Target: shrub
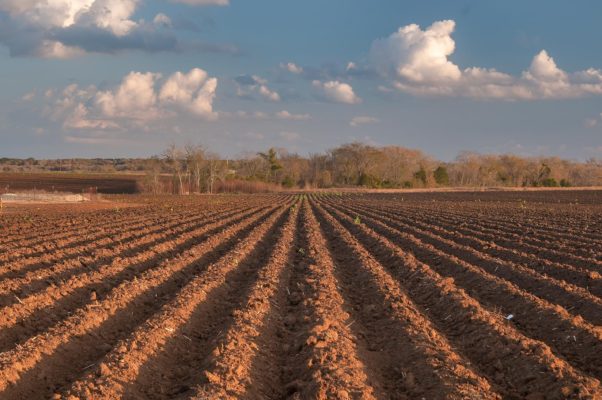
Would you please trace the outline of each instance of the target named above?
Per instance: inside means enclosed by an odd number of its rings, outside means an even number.
[[[547,187],[556,187],[558,186],[558,182],[553,178],[547,178],[543,180],[542,181],[542,186]]]
[[[358,183],[361,186],[373,188],[376,188],[380,187],[380,182],[377,178],[372,175],[364,173],[362,173],[359,178]]]
[[[433,173],[434,178],[437,184],[445,186],[449,185],[449,176],[446,167],[442,166],[438,166]]]
[[[287,176],[283,179],[282,184],[282,186],[288,188],[292,188],[295,184],[294,180],[289,176]]]
[[[420,182],[424,185],[426,185],[427,181],[427,175],[425,170],[424,167],[420,167],[420,169],[416,172],[414,174],[414,179],[419,182]]]

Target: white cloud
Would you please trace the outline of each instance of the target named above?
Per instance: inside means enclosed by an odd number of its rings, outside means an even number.
[[[174,73],[165,83],[160,91],[159,100],[165,103],[178,105],[194,114],[202,117],[215,118],[212,107],[217,85],[217,78],[209,78],[206,72],[198,68],[194,68],[187,75],[180,72]]]
[[[94,85],[83,89],[75,84],[68,85],[47,109],[46,114],[56,121],[61,121],[65,129],[85,130],[90,129],[96,130],[121,129],[129,126],[146,127],[149,122],[164,118],[179,117],[185,114],[208,120],[217,119],[217,113],[213,111],[213,102],[218,79],[209,77],[205,71],[196,68],[187,73],[177,72],[163,81],[161,74],[151,73],[132,72],[125,76],[120,84],[112,90],[99,91]]]
[[[115,90],[104,91],[96,93],[95,98],[95,103],[105,116],[112,118],[116,117],[121,118],[128,118],[142,120],[149,120],[159,117],[159,110],[156,108],[157,104],[157,95],[155,91],[155,83],[160,78],[160,74],[149,73],[131,72],[122,80],[121,85]]]
[[[350,126],[355,127],[360,126],[358,125],[372,124],[380,122],[378,118],[367,116],[357,116],[353,118],[352,119],[349,124]]]
[[[154,17],[153,22],[154,24],[159,26],[170,27],[172,26],[172,21],[170,17],[165,14],[161,13],[159,13]]]
[[[281,68],[285,69],[291,73],[295,74],[299,74],[303,73],[303,68],[299,66],[294,63],[290,62],[286,63],[287,64],[284,63],[280,64]]]
[[[138,24],[131,19],[139,0],[9,0],[0,2],[0,11],[6,12],[13,17],[37,27],[46,28],[65,28],[77,25],[90,25],[110,31],[116,35],[121,36],[126,34]]]
[[[134,49],[151,52],[188,50],[195,51],[233,53],[237,51],[236,46],[205,43],[196,39],[178,37],[171,20],[166,14],[158,13],[149,23],[142,19],[135,19],[135,13],[144,0],[0,0],[0,12],[2,28],[0,32],[0,42],[7,46],[12,56],[33,56],[45,58],[69,58],[82,55],[88,52],[111,53]],[[192,5],[227,5],[229,1],[219,0],[205,1],[187,1]]]
[[[277,92],[270,89],[265,85],[260,85],[258,91],[261,96],[265,99],[273,102],[277,102],[280,101],[280,96]]]
[[[243,75],[233,79],[237,84],[237,96],[245,98],[253,98],[252,94],[255,93],[265,100],[273,102],[279,102],[281,98],[278,92],[269,88],[267,79],[254,75]]]
[[[392,80],[392,86],[403,92],[419,95],[442,96],[462,96],[475,98],[517,100],[565,98],[572,98],[595,94],[602,95],[602,70],[591,69],[570,74],[560,69],[544,49],[534,57],[529,68],[517,77],[492,69],[473,67],[462,69],[449,60],[455,49],[455,43],[451,36],[455,28],[455,21],[437,21],[423,31],[416,23],[403,27],[387,38],[376,40],[372,45],[370,53],[371,62],[382,75]]]
[[[371,57],[382,72],[389,72],[391,68],[396,76],[414,82],[457,81],[461,76],[460,69],[446,58],[454,52],[455,44],[451,36],[456,22],[448,20],[436,22],[423,32],[417,24],[412,24],[401,28],[386,39],[378,39],[372,44]]]
[[[58,41],[50,40],[43,40],[34,51],[34,54],[39,57],[45,58],[66,59],[73,58],[81,55],[85,53],[83,49],[73,46],[67,46]]]
[[[279,119],[288,120],[296,120],[294,121],[308,120],[312,117],[308,114],[293,114],[286,110],[282,110],[282,111],[276,113],[276,117]]]
[[[314,87],[320,90],[325,97],[329,100],[340,103],[351,104],[356,104],[361,102],[361,99],[354,93],[353,89],[350,85],[346,83],[342,83],[338,81],[332,81],[322,82],[315,79],[312,83]]]

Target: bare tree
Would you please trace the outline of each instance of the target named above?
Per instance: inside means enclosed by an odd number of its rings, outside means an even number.
[[[201,193],[203,184],[203,171],[205,168],[207,163],[206,150],[202,145],[194,145],[188,144],[185,148],[187,167],[189,171],[189,176],[192,181],[190,185],[190,190],[196,193]]]
[[[163,156],[167,165],[170,169],[172,173],[175,182],[177,186],[177,190],[174,190],[175,193],[180,194],[184,194],[184,175],[186,174],[185,161],[185,155],[184,151],[179,148],[173,143],[164,151]]]

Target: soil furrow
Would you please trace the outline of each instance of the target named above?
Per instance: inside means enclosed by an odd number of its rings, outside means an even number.
[[[118,226],[108,231],[103,231],[97,234],[90,234],[90,231],[97,231],[96,226],[87,227],[86,239],[70,243],[65,241],[49,246],[45,246],[44,250],[24,256],[18,256],[15,261],[6,262],[1,268],[5,271],[0,275],[0,279],[7,279],[21,277],[25,273],[35,272],[49,266],[58,261],[67,261],[76,258],[82,254],[91,253],[98,249],[104,249],[126,240],[138,238],[146,232],[152,233],[152,229],[159,230],[163,227],[168,228],[172,223],[180,224],[184,223],[191,218],[197,220],[204,218],[209,214],[192,212],[184,214],[170,214],[169,218],[152,219],[141,224],[126,223],[122,226]]]
[[[577,257],[567,253],[539,248],[523,243],[519,240],[502,240],[503,232],[490,235],[471,228],[462,227],[458,224],[449,225],[440,220],[434,220],[429,216],[424,217],[414,211],[405,212],[395,212],[397,218],[401,218],[406,222],[414,224],[421,224],[427,229],[453,230],[454,237],[466,244],[476,241],[485,244],[481,250],[495,257],[506,258],[525,265],[535,270],[549,274],[565,281],[586,287],[590,283],[597,286],[594,289],[599,297],[602,292],[602,276],[599,272],[602,263],[592,258]]]
[[[101,219],[96,220],[85,218],[84,222],[75,227],[71,226],[65,229],[57,228],[50,230],[48,234],[37,232],[30,232],[24,235],[24,237],[16,241],[17,245],[10,248],[4,248],[8,252],[0,258],[0,267],[4,270],[5,264],[16,259],[27,257],[33,257],[41,255],[49,251],[57,251],[64,247],[82,245],[90,242],[97,238],[108,237],[113,233],[118,232],[122,229],[131,225],[142,226],[156,222],[161,219],[161,214],[154,211],[141,215],[126,216],[122,215],[110,219],[110,221],[101,223],[92,223],[105,220],[106,216]],[[59,220],[53,223],[58,227],[62,226],[63,222]],[[96,233],[91,233],[92,228]]]
[[[56,264],[38,271],[32,271],[19,278],[5,279],[0,282],[0,305],[5,306],[15,303],[15,296],[23,298],[36,292],[52,284],[57,284],[81,272],[94,270],[118,257],[122,258],[137,254],[157,244],[163,239],[167,238],[171,235],[176,236],[193,231],[200,225],[210,223],[221,218],[226,218],[239,212],[235,210],[209,216],[203,215],[191,218],[186,221],[180,221],[158,225],[154,228],[133,234],[130,232],[110,243],[93,249],[89,249],[83,254],[78,254],[76,258],[67,258]]]
[[[256,218],[257,211],[234,217],[201,227],[197,230],[173,239],[160,243],[153,248],[125,259],[117,259],[93,272],[72,278],[65,285],[53,286],[44,291],[24,299],[14,305],[3,309],[3,317],[0,321],[0,350],[6,350],[15,344],[19,343],[70,314],[73,310],[82,305],[109,292],[116,285],[128,280],[134,279],[140,274],[150,269],[157,268],[162,261],[174,256],[178,257],[181,253],[187,251],[190,247],[207,240],[213,235],[246,218]]]
[[[443,212],[431,212],[419,216],[422,218],[428,218],[430,223],[434,221],[445,221],[458,229],[464,229],[469,228],[473,232],[475,231],[482,232],[484,236],[489,237],[493,236],[497,240],[502,239],[511,242],[522,242],[542,249],[546,249],[554,251],[560,251],[582,258],[595,260],[595,250],[600,247],[600,243],[585,242],[574,238],[567,239],[557,235],[552,235],[540,230],[536,231],[531,229],[519,228],[515,225],[508,227],[506,225],[490,224],[486,222],[469,218],[461,217],[457,215],[453,217]]]
[[[291,207],[286,223],[274,238],[276,243],[269,256],[264,257],[268,263],[258,272],[258,277],[242,306],[233,313],[233,321],[229,329],[220,339],[205,363],[205,378],[207,383],[197,386],[193,397],[202,398],[239,398],[243,397],[258,398],[276,398],[273,394],[273,381],[267,382],[262,380],[279,374],[272,370],[274,360],[260,360],[261,354],[265,354],[275,344],[273,336],[267,344],[267,334],[274,326],[267,326],[274,323],[282,323],[282,319],[275,316],[279,313],[278,298],[282,299],[285,295],[282,280],[290,276],[291,262],[294,255],[299,214],[298,203]],[[278,352],[283,346],[278,346]]]
[[[367,362],[371,369],[379,370],[382,375],[387,376],[388,385],[385,392],[395,398],[440,398],[455,399],[478,398],[501,398],[487,380],[473,371],[468,361],[457,354],[450,345],[445,337],[439,334],[431,322],[423,314],[381,264],[364,249],[354,245],[347,236],[341,235],[332,228],[332,217],[324,212],[321,207],[317,205],[318,218],[328,240],[330,250],[334,255],[344,297],[353,305],[355,326],[362,332],[362,337],[367,341],[372,360]]]
[[[449,215],[455,215],[462,218],[466,218],[467,221],[476,223],[487,224],[494,229],[503,228],[519,234],[522,232],[547,232],[554,237],[558,237],[563,238],[569,242],[574,242],[588,244],[593,244],[598,246],[602,244],[602,235],[589,232],[584,232],[584,227],[576,228],[573,234],[569,225],[568,229],[559,227],[543,225],[539,223],[534,223],[525,218],[521,218],[519,224],[513,224],[490,215],[483,219],[479,220],[472,218],[471,215],[460,212],[459,214],[447,213]]]
[[[480,228],[476,223],[469,226],[464,226],[456,224],[452,224],[456,231],[470,237],[477,237],[486,241],[490,241],[500,248],[516,252],[532,259],[536,258],[539,259],[543,258],[555,263],[561,260],[561,266],[568,269],[591,271],[599,271],[602,266],[602,262],[595,259],[594,254],[587,257],[573,254],[571,250],[575,248],[575,243],[560,250],[547,248],[541,245],[534,245],[529,242],[529,237],[536,237],[541,233],[537,232],[532,233],[524,231],[523,235],[530,235],[526,237],[520,236],[511,236],[500,230]],[[429,223],[434,223],[439,225],[443,222],[449,222],[443,219],[437,219],[435,223],[430,216],[427,219]],[[415,215],[414,218],[421,219]],[[598,249],[599,245],[594,246]]]
[[[46,398],[95,363],[133,329],[176,295],[181,288],[210,263],[214,262],[236,243],[236,234],[242,234],[257,225],[266,213],[250,218],[210,237],[205,241],[180,254],[174,261],[164,260],[159,267],[144,272],[140,277],[123,283],[113,289],[104,299],[95,301],[78,310],[66,319],[42,334],[30,339],[21,346],[0,355],[0,385],[1,395],[10,398]]]
[[[232,301],[244,291],[245,282],[253,276],[244,276],[247,271],[239,266],[252,251],[260,240],[281,218],[286,208],[281,206],[280,211],[274,213],[260,224],[223,257],[207,267],[183,287],[170,303],[123,340],[81,379],[74,383],[67,393],[86,398],[173,398],[174,392],[182,391],[184,386],[190,391],[190,376],[202,373],[190,364],[191,358],[201,357],[202,344],[207,342],[225,322],[229,315],[228,310],[233,307]],[[198,323],[203,324],[198,333],[188,325]],[[179,347],[173,342],[182,340]],[[159,375],[153,373],[158,366]],[[183,380],[189,384],[180,383]]]
[[[437,226],[423,224],[416,219],[393,217],[388,213],[372,214],[369,209],[361,207],[357,209],[374,216],[387,216],[389,224],[393,224],[401,230],[414,232],[427,241],[433,244],[445,242],[445,246],[451,246],[455,249],[454,253],[467,261],[475,260],[477,264],[485,263],[484,268],[492,262],[496,264],[492,274],[502,274],[519,284],[529,282],[525,289],[536,291],[537,295],[555,302],[559,293],[568,293],[570,298],[563,305],[568,308],[575,309],[581,314],[588,317],[594,324],[600,324],[602,313],[602,301],[594,294],[602,290],[602,279],[592,274],[578,276],[568,273],[563,269],[558,269],[549,262],[539,260],[542,266],[546,267],[534,268],[532,264],[523,263],[521,258],[517,260],[512,252],[509,257],[507,252],[499,253],[491,243],[475,238],[467,238],[457,232]],[[538,289],[539,285],[544,285],[545,289]],[[575,279],[579,285],[574,284]]]
[[[357,339],[350,330],[349,314],[344,310],[344,302],[338,290],[333,271],[334,267],[328,253],[320,250],[325,249],[324,240],[308,203],[304,200],[299,233],[299,247],[295,261],[295,277],[300,278],[296,283],[296,288],[289,296],[289,302],[299,314],[287,314],[285,320],[289,333],[288,337],[290,348],[285,349],[285,369],[281,371],[281,381],[285,386],[284,398],[375,399],[375,390],[371,384],[366,366],[360,359],[356,343]]]
[[[523,398],[544,393],[556,398],[593,398],[602,394],[599,380],[582,375],[565,361],[555,355],[547,345],[524,336],[513,327],[510,322],[484,309],[478,302],[456,287],[453,278],[443,278],[429,267],[362,224],[342,221],[332,224],[339,235],[349,237],[350,241],[357,240],[356,245],[364,249],[363,242],[377,260],[390,267],[410,296],[421,308],[435,324],[438,330],[445,334],[458,351],[469,359],[499,390],[502,396],[512,398]]]
[[[602,333],[594,326],[570,314],[565,310],[521,290],[514,285],[489,274],[478,267],[463,261],[415,238],[407,233],[389,228],[386,223],[374,222],[364,214],[361,214],[364,223],[376,232],[402,248],[411,248],[414,256],[420,261],[430,265],[432,269],[444,276],[453,278],[456,284],[489,309],[499,310],[502,315],[513,315],[512,320],[517,328],[531,338],[543,341],[551,347],[556,354],[560,354],[582,371],[599,379],[602,375],[602,359],[598,355],[602,350]],[[334,209],[337,218],[350,218]]]

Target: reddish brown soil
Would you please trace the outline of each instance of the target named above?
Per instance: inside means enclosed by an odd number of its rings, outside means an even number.
[[[11,191],[38,190],[52,192],[71,192],[76,193],[87,192],[93,189],[93,192],[109,194],[131,194],[139,192],[141,176],[132,175],[90,174],[64,173],[0,173],[0,191]]]
[[[531,399],[602,399],[602,209],[600,192],[586,192],[486,193],[336,194],[172,197],[154,198],[137,196],[126,200],[128,206],[90,207],[28,207],[0,217],[0,399]]]

